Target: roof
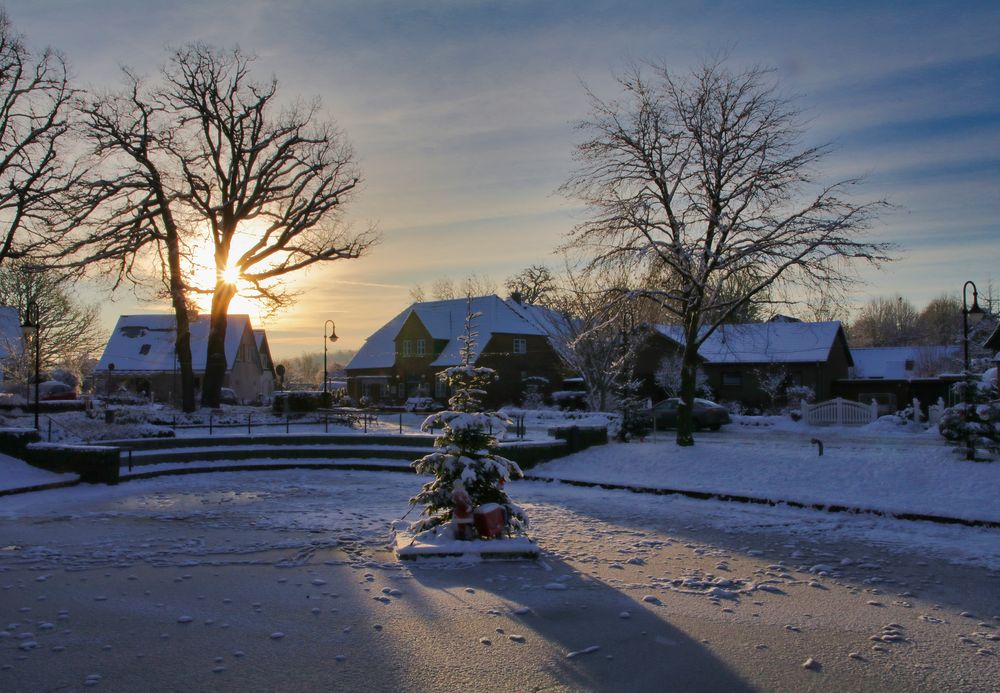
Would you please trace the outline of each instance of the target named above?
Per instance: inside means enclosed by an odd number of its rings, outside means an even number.
[[[764,363],[814,363],[827,361],[842,328],[840,321],[820,322],[803,322],[774,321],[763,323],[725,324],[718,326],[699,348],[699,354],[711,364]],[[683,335],[680,325],[658,325],[654,328],[666,337],[683,345]],[[848,350],[848,364],[852,363]]]
[[[445,367],[459,364],[462,342],[457,338],[464,334],[466,317],[470,311],[469,298],[414,303],[393,318],[369,337],[359,351],[346,366],[347,370],[386,368],[394,366],[396,354],[395,340],[407,319],[414,313],[435,340],[447,340],[446,346],[430,366]],[[481,313],[474,321],[473,328],[477,334],[475,358],[484,345],[488,344],[494,334],[532,335],[549,337],[554,334],[553,328],[556,314],[544,308],[518,303],[510,299],[505,300],[495,295],[471,298],[471,311]]]
[[[24,336],[22,330],[20,317],[17,308],[6,306],[0,306],[0,358],[5,358],[22,354],[24,349]]]
[[[855,364],[850,376],[854,378],[871,378],[901,380],[935,376],[945,372],[953,372],[961,359],[960,349],[955,346],[904,346],[900,347],[859,348],[851,349]]]
[[[95,370],[105,372],[112,363],[116,372],[166,372],[175,370],[176,317],[172,314],[121,315]],[[202,315],[192,320],[190,325],[192,361],[192,370],[201,371],[205,369],[210,316]],[[227,367],[231,367],[235,360],[244,331],[251,328],[248,314],[228,315],[225,348]]]

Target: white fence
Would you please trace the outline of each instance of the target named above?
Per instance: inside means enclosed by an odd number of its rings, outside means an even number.
[[[861,425],[870,423],[876,420],[878,416],[878,409],[877,404],[874,400],[868,405],[839,398],[812,405],[803,400],[800,405],[803,418],[811,425]]]

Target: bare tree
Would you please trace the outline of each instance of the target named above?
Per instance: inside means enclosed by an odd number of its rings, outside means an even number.
[[[98,353],[107,341],[107,336],[100,326],[98,305],[80,303],[73,294],[69,278],[50,272],[29,271],[21,261],[6,263],[0,270],[0,305],[16,307],[23,316],[28,305],[36,305],[40,319],[40,326],[42,366],[47,369],[63,366],[76,370],[80,363]]]
[[[73,92],[70,86],[64,57],[48,48],[36,57],[25,45],[24,37],[17,33],[5,11],[0,8],[0,264],[7,258],[23,258],[34,254],[54,235],[75,222],[66,216],[58,197],[74,186],[80,172],[65,163],[65,140],[70,127],[69,117]]]
[[[730,316],[774,290],[795,282],[807,286],[848,281],[848,260],[878,263],[887,259],[888,246],[863,240],[859,233],[869,226],[882,202],[854,202],[846,194],[857,179],[817,185],[812,172],[828,149],[803,145],[799,113],[779,95],[768,71],[756,68],[735,72],[714,61],[681,78],[663,66],[653,66],[651,79],[638,68],[619,80],[625,99],[606,102],[591,94],[592,118],[579,126],[588,136],[577,148],[578,169],[562,190],[590,206],[591,218],[573,229],[570,244],[592,253],[592,266],[630,261],[638,268],[658,265],[672,281],[660,287],[636,287],[631,294],[660,304],[682,327],[684,337],[681,398],[677,436],[678,445],[694,444],[691,406],[694,398],[699,346]],[[739,291],[729,291],[737,277]]]
[[[250,78],[251,58],[237,49],[223,51],[198,43],[176,50],[152,88],[126,70],[126,89],[120,94],[97,98],[87,106],[89,131],[98,152],[118,176],[97,181],[105,195],[101,208],[108,223],[92,222],[89,233],[74,249],[98,248],[87,259],[118,259],[120,277],[132,274],[139,251],[154,251],[158,256],[178,320],[178,353],[183,373],[189,342],[187,308],[190,297],[197,293],[212,295],[202,406],[217,407],[226,367],[225,337],[229,304],[239,290],[273,310],[288,305],[296,295],[285,282],[287,276],[318,263],[360,257],[378,238],[373,229],[355,233],[343,223],[342,209],[360,184],[352,150],[335,126],[322,121],[318,103],[278,107],[276,79],[259,84]],[[215,279],[209,287],[197,284],[194,269],[200,261],[195,255],[200,245],[208,245]]]
[[[885,347],[915,345],[919,342],[918,313],[914,306],[900,295],[889,297],[878,297],[871,300],[860,309],[858,316],[847,328],[851,343],[859,347]]]
[[[532,265],[507,278],[505,282],[505,288],[511,297],[517,296],[523,303],[542,305],[547,305],[550,298],[557,289],[557,281],[550,269],[544,265]]]
[[[607,411],[615,385],[619,380],[618,371],[624,344],[624,334],[620,317],[621,306],[608,301],[608,283],[617,283],[606,274],[600,277],[567,269],[565,286],[553,296],[549,305],[560,317],[552,327],[556,334],[551,343],[569,370],[582,376],[587,390],[587,402],[590,410]]]
[[[759,388],[767,397],[769,407],[774,407],[778,399],[783,392],[788,380],[788,371],[782,366],[778,365],[754,369],[753,374],[757,380]]]
[[[214,255],[216,278],[212,298],[207,362],[202,405],[216,407],[226,368],[225,346],[228,306],[237,292],[237,276],[251,296],[274,308],[288,305],[294,297],[283,278],[318,263],[360,257],[378,240],[374,229],[354,233],[342,220],[342,210],[361,182],[351,146],[332,124],[322,121],[317,101],[307,106],[294,105],[276,113],[277,79],[258,84],[249,77],[252,58],[238,50],[221,51],[199,43],[175,51],[163,75],[165,84],[160,96],[176,114],[179,132],[171,152],[179,165],[176,171],[189,210],[198,222],[208,225]],[[233,248],[241,233],[247,245],[243,248]]]
[[[943,295],[930,301],[917,318],[917,331],[919,335],[920,342],[925,345],[945,345],[957,343],[962,337],[962,304],[955,296]]]

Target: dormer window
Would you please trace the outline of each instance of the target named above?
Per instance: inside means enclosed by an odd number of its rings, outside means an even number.
[[[139,352],[141,356],[142,355],[146,355],[150,352],[151,348],[151,344],[143,344],[140,348]]]

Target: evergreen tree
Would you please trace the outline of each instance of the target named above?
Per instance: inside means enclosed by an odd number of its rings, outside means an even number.
[[[452,390],[448,410],[429,416],[422,425],[422,430],[444,429],[435,441],[436,451],[416,461],[412,465],[417,473],[435,475],[410,502],[425,505],[421,518],[411,526],[414,531],[424,531],[451,520],[454,509],[453,491],[460,483],[470,497],[472,508],[489,503],[496,503],[504,509],[507,531],[522,531],[529,523],[521,508],[511,502],[503,487],[511,477],[521,477],[522,473],[517,464],[496,454],[498,443],[497,435],[505,430],[508,421],[494,412],[485,411],[481,399],[486,387],[498,378],[494,369],[474,366],[477,333],[474,329],[474,320],[482,314],[473,311],[470,300],[460,352],[461,364],[437,374]]]

